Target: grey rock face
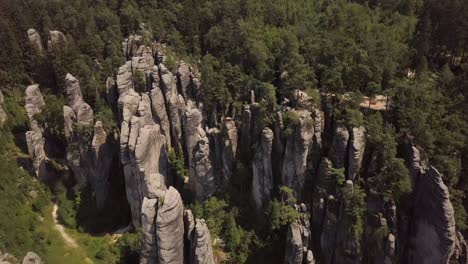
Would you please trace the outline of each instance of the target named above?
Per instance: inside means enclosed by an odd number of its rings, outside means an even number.
[[[162,202],[157,211],[156,222],[156,238],[158,250],[158,261],[155,263],[166,264],[182,264],[184,260],[183,247],[184,228],[183,215],[183,210],[184,212],[182,201],[179,192],[171,186],[166,193]]]
[[[311,237],[310,230],[309,215],[305,204],[300,204],[302,205],[296,206],[296,210],[297,210],[301,213],[301,217],[297,222],[289,225],[287,236],[286,246],[285,263],[288,264],[301,264],[306,263],[310,264],[315,263],[312,251],[309,248],[309,244]]]
[[[22,264],[40,264],[42,263],[41,259],[38,255],[33,252],[28,252],[26,256],[23,259]]]
[[[158,199],[149,199],[146,197],[144,197],[141,210],[142,214],[141,218],[142,224],[142,236],[143,234],[140,260],[140,264],[150,264],[155,263],[158,258],[158,251],[156,241],[156,227],[154,223],[156,215]]]
[[[109,143],[108,132],[104,128],[101,121],[96,121],[94,128],[94,134],[91,145],[92,153],[92,170],[91,177],[90,181],[95,191],[95,197],[98,210],[103,208],[108,195],[109,189],[109,185],[108,180],[110,176],[110,172],[114,155],[114,150],[110,141]]]
[[[44,53],[43,52],[43,47],[41,37],[40,35],[35,29],[31,28],[32,29],[28,29],[27,33],[29,41],[32,47],[40,54]]]
[[[184,225],[186,238],[190,240],[192,239],[193,232],[195,228],[195,219],[191,210],[185,210],[184,213]]]
[[[25,95],[25,106],[26,112],[29,118],[32,131],[33,130],[37,130],[40,128],[37,126],[37,122],[34,117],[34,116],[42,112],[42,110],[46,105],[40,90],[38,84],[34,84],[36,85],[31,85],[26,88]]]
[[[7,115],[3,107],[4,101],[4,97],[0,89],[0,127],[2,127],[4,123],[5,123],[7,119]]]
[[[171,147],[170,125],[167,113],[165,104],[164,97],[161,90],[160,89],[159,85],[156,85],[156,83],[153,83],[153,89],[151,90],[151,94],[152,112],[153,112],[156,123],[160,124],[161,128],[161,132],[166,136],[167,145]]]
[[[408,259],[409,263],[448,263],[451,256],[455,250],[456,234],[455,227],[454,210],[450,201],[450,197],[448,187],[443,183],[441,175],[434,167],[428,167],[430,168],[418,177],[414,198],[415,205],[413,221],[412,231],[409,236]]]
[[[64,43],[62,42],[66,42],[67,40],[65,36],[62,32],[55,30],[51,31],[50,32],[50,36],[47,45],[49,50],[52,49],[56,46],[59,47],[57,46]]]
[[[72,108],[75,113],[76,119],[77,124],[82,125],[93,125],[94,114],[92,108],[83,100],[80,87],[79,82],[76,78],[69,73],[65,76],[67,103]]]
[[[224,141],[223,146],[222,155],[223,177],[223,185],[226,186],[229,184],[236,159],[237,149],[237,144],[238,138],[236,125],[233,119],[227,116],[224,121],[223,138]]]
[[[283,185],[290,187],[296,192],[298,198],[301,199],[305,182],[306,172],[308,167],[307,163],[308,159],[309,149],[311,145],[313,137],[313,126],[310,112],[305,110],[299,112],[300,118],[300,123],[296,127],[292,135],[287,139],[283,163],[282,174],[282,181]]]
[[[72,171],[77,183],[76,188],[80,189],[86,186],[87,182],[91,182],[95,188],[101,178],[107,179],[108,175],[102,175],[103,171],[99,171],[97,167],[98,162],[91,151],[92,137],[91,133],[83,133],[83,130],[92,130],[94,123],[94,113],[90,106],[83,100],[79,82],[73,75],[67,73],[65,77],[65,88],[67,105],[63,106],[64,124],[64,128],[67,141],[67,163]],[[99,206],[102,206],[103,202],[107,196],[107,188],[101,190],[95,189],[95,191],[100,191],[105,196],[100,196]],[[98,165],[102,165],[108,168],[110,161]],[[74,127],[79,128],[78,131],[74,131]],[[103,170],[103,167],[98,168]]]
[[[365,127],[360,127],[358,128],[353,128],[352,131],[349,149],[348,154],[348,171],[347,179],[354,181],[357,174],[361,167],[363,157],[365,148]]]
[[[190,263],[197,264],[215,264],[214,260],[210,233],[208,228],[205,222],[205,220],[201,219],[196,219],[195,227],[193,233],[193,237],[191,241],[191,252]]]
[[[45,107],[45,102],[39,89],[39,85],[31,85],[26,88],[25,95],[25,109],[30,121],[30,129],[32,130],[26,132],[26,140],[28,148],[28,151],[32,159],[33,166],[39,179],[42,179],[45,175],[45,160],[47,159],[46,154],[44,150],[44,144],[45,144],[42,132],[44,128],[40,127],[40,126],[35,118],[36,115],[41,113],[43,108]]]
[[[331,148],[329,154],[330,159],[332,162],[335,168],[343,168],[345,165],[346,154],[347,146],[349,139],[350,136],[348,131],[346,127],[338,125],[335,129],[332,143]]]
[[[252,163],[253,174],[252,193],[257,210],[261,210],[265,202],[269,201],[271,197],[270,194],[273,188],[273,181],[272,162],[271,157],[273,141],[273,131],[268,128],[263,129],[261,143],[256,149]]]
[[[117,75],[117,80],[116,82],[118,90],[119,95],[122,95],[126,93],[131,89],[134,89],[132,74],[131,69],[126,65],[124,65],[119,68]]]
[[[209,156],[210,152],[210,143],[205,131],[202,127],[202,114],[200,109],[196,108],[192,101],[188,101],[187,107],[184,116],[185,139],[189,166],[189,186],[196,195],[197,199],[202,200],[214,193],[215,189],[215,183],[213,174],[213,170]]]
[[[121,158],[124,168],[127,196],[132,212],[132,222],[135,227],[139,227],[141,224],[140,218],[142,201],[145,196],[145,186],[149,186],[144,180],[153,175],[161,175],[160,179],[160,183],[154,183],[158,186],[165,186],[168,166],[166,151],[166,141],[165,137],[160,130],[160,126],[154,123],[151,114],[151,103],[147,94],[142,94],[140,102],[135,101],[141,97],[131,89],[127,94],[121,95],[124,119],[122,123],[120,138]]]

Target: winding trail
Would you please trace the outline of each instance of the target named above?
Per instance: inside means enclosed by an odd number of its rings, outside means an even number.
[[[57,213],[58,207],[56,203],[54,203],[52,211],[52,215],[55,227],[60,234],[67,245],[73,248],[77,248],[78,246],[77,242],[68,234],[67,234],[63,225],[58,221],[58,217]]]

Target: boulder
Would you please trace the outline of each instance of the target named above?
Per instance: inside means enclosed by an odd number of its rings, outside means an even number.
[[[33,252],[28,252],[26,256],[23,259],[22,264],[40,264],[42,263],[41,259],[38,255]]]

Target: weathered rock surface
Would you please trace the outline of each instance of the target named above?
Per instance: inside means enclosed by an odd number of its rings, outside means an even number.
[[[224,186],[227,186],[230,182],[230,181],[235,164],[237,151],[238,138],[236,125],[233,119],[227,116],[224,121],[223,134],[222,157],[223,179],[222,181]]]
[[[112,137],[104,128],[102,122],[98,120],[95,124],[94,129],[94,135],[91,143],[92,155],[92,172],[90,181],[95,192],[95,196],[97,208],[101,210],[104,206],[109,192],[109,179],[111,172],[112,161],[115,154],[115,149],[114,145],[116,145]]]
[[[189,181],[189,186],[199,200],[203,200],[213,194],[215,190],[215,183],[212,166],[210,158],[210,143],[206,133],[202,126],[202,111],[196,107],[194,102],[188,101],[187,107],[184,116],[184,124],[186,148],[188,157]]]
[[[69,73],[68,72],[65,78],[66,88],[66,96],[68,105],[72,108],[75,113],[77,125],[93,125],[94,114],[92,108],[83,100],[80,87],[79,82],[74,76]]]
[[[47,46],[49,50],[54,48],[56,45],[58,48],[58,45],[62,44],[67,41],[67,39],[63,33],[59,31],[55,30],[53,30],[48,33],[50,34],[49,39],[47,44],[48,44]]]
[[[30,44],[39,54],[42,54],[43,52],[43,47],[41,37],[40,35],[35,29],[31,28],[32,29],[28,29],[27,33]]]
[[[148,264],[155,263],[158,258],[158,253],[156,241],[156,227],[154,223],[156,215],[158,199],[151,199],[144,197],[143,199],[141,212],[142,232],[142,243],[140,260],[140,264]]]
[[[164,96],[159,86],[159,81],[153,81],[152,89],[150,94],[152,106],[152,110],[156,124],[160,124],[161,132],[166,136],[167,146],[171,146],[170,124],[167,112],[166,107]],[[153,75],[158,76],[157,71],[157,65],[155,70],[153,67]]]
[[[196,219],[195,227],[193,233],[193,237],[191,241],[191,252],[190,263],[197,264],[215,264],[214,260],[210,233],[207,225],[203,219]]]
[[[156,224],[156,238],[158,250],[158,261],[152,263],[169,264],[182,264],[184,260],[183,248],[184,238],[184,231],[183,212],[184,214],[183,204],[179,192],[171,186],[165,194],[164,199],[158,209],[155,222]]]
[[[424,173],[419,175],[416,181],[416,188],[414,194],[414,209],[411,230],[409,237],[408,258],[409,263],[448,263],[451,256],[455,250],[456,234],[455,227],[454,210],[450,201],[450,197],[448,187],[443,183],[441,174],[431,165]]]
[[[28,252],[26,256],[23,259],[22,264],[40,264],[42,263],[41,259],[38,255],[33,252]]]
[[[348,151],[348,162],[347,179],[354,181],[355,178],[361,167],[362,162],[365,148],[365,128],[361,126],[357,128],[353,128],[350,136],[350,141]]]
[[[292,135],[287,139],[283,161],[282,176],[282,184],[291,188],[295,191],[296,195],[299,199],[302,199],[304,185],[306,180],[306,172],[308,168],[307,160],[308,162],[309,147],[311,146],[313,135],[313,126],[310,112],[305,110],[299,112],[300,118],[300,122],[296,126]]]
[[[257,146],[252,163],[253,175],[252,194],[256,207],[259,213],[263,207],[271,198],[270,194],[273,189],[273,183],[272,160],[271,160],[273,140],[273,132],[270,128],[265,128],[262,133],[261,143]]]
[[[333,139],[329,154],[330,159],[332,162],[335,168],[344,168],[345,164],[346,155],[347,151],[347,147],[350,135],[346,127],[339,125],[338,124],[335,128],[334,132]]]
[[[132,222],[135,227],[141,226],[140,216],[142,203],[144,196],[145,179],[151,175],[156,174],[161,175],[161,186],[165,186],[167,179],[168,162],[166,152],[166,137],[161,133],[160,126],[154,123],[152,116],[150,97],[146,94],[142,94],[142,96],[130,89],[127,93],[120,96],[120,104],[123,109],[123,119],[120,137],[121,159],[124,168],[127,196],[131,209],[132,215]]]
[[[302,205],[296,206],[296,210],[298,210],[301,214],[300,219],[295,223],[289,225],[287,236],[286,246],[285,263],[288,264],[314,264],[315,262],[312,251],[309,248],[309,243],[311,238],[310,229],[309,218],[310,216],[307,211],[305,204],[300,204]]]
[[[40,180],[44,179],[46,171],[45,168],[45,161],[47,158],[45,153],[44,148],[45,141],[42,133],[43,129],[37,121],[35,117],[38,114],[40,114],[45,106],[45,102],[39,88],[39,85],[31,85],[26,88],[25,95],[25,109],[30,121],[30,129],[32,130],[26,132],[26,140],[28,148],[28,151],[30,155],[37,175]]]
[[[4,123],[5,123],[7,119],[7,115],[4,109],[4,97],[0,89],[0,127],[2,127]]]
[[[119,95],[122,95],[128,92],[129,90],[134,88],[133,82],[131,68],[126,65],[124,65],[119,68],[117,75],[117,79],[116,84],[117,84],[118,90]]]

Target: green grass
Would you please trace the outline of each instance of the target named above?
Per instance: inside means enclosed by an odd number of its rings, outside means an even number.
[[[59,233],[55,228],[51,213],[45,215],[44,220],[41,224],[39,228],[43,233],[47,240],[47,245],[45,255],[43,258],[44,262],[50,264],[59,264],[63,263],[72,264],[76,264],[91,263],[93,262],[83,262],[88,258],[88,254],[82,247],[74,248],[67,246]],[[50,204],[47,211],[51,212],[52,208],[52,204]]]

